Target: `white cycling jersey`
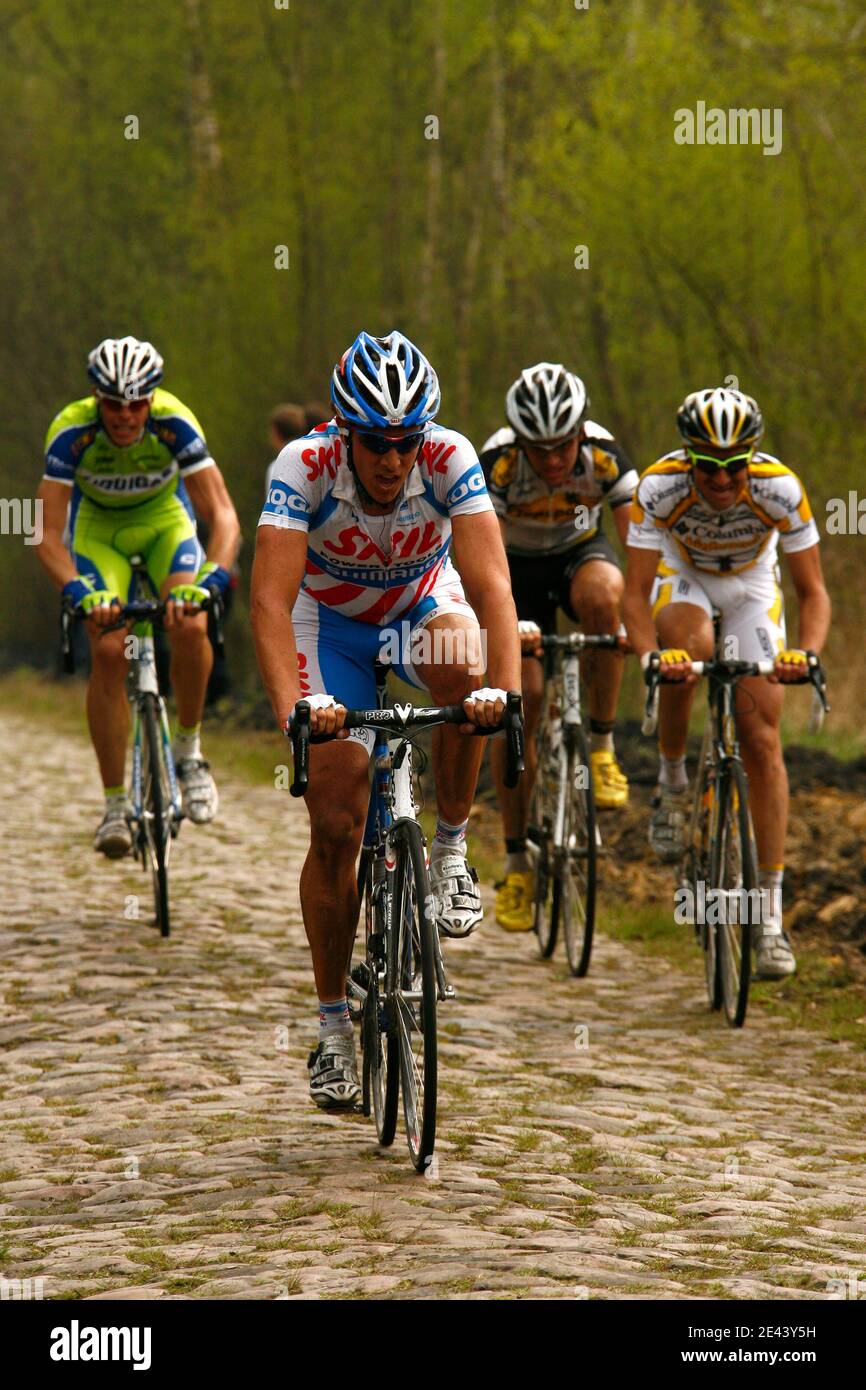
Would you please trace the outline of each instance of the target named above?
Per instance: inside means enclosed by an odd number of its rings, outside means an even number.
[[[474,446],[463,435],[434,423],[426,428],[426,438],[393,511],[383,517],[363,513],[354,478],[348,465],[346,444],[334,419],[301,439],[290,441],[276,459],[268,496],[258,524],[307,531],[309,539],[302,591],[335,612],[361,622],[382,625],[408,611],[431,591],[450,566],[451,517],[493,510]]]
[[[480,454],[495,512],[505,521],[506,549],[509,555],[537,558],[564,552],[594,535],[600,526],[602,505],[605,501],[613,508],[630,503],[639,476],[624,452],[606,429],[592,421],[585,421],[573,471],[563,483],[552,489],[533,469],[511,428],[500,429],[486,441]]]
[[[796,552],[817,545],[820,538],[803,485],[797,475],[770,455],[756,452],[749,463],[747,485],[734,504],[723,511],[716,510],[696,492],[686,449],[671,451],[642,474],[632,504],[627,545],[660,552],[664,563],[677,568],[683,564],[705,573],[723,575],[757,567],[774,566],[779,537],[784,552]]]

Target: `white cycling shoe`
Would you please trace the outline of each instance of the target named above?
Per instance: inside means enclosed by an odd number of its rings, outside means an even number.
[[[481,922],[483,915],[480,891],[476,871],[466,863],[465,857],[456,851],[431,856],[429,869],[430,887],[436,903],[437,924],[442,933],[453,938],[466,938]]]
[[[178,762],[176,770],[178,781],[181,791],[183,812],[196,824],[208,823],[214,819],[219,805],[218,791],[207,762],[199,757],[189,757]]]
[[[310,1074],[310,1095],[318,1107],[331,1109],[349,1109],[354,1107],[360,1092],[354,1033],[334,1033],[321,1040],[309,1056],[308,1067]]]
[[[766,980],[778,980],[792,976],[797,970],[796,958],[789,939],[783,929],[780,921],[771,921],[754,927],[755,971],[755,978]]]
[[[111,859],[125,857],[132,849],[132,836],[130,824],[133,814],[131,803],[127,800],[118,798],[108,802],[101,822],[96,831],[94,841],[94,849]]]

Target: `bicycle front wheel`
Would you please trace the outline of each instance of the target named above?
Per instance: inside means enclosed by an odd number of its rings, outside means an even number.
[[[704,954],[704,971],[709,1006],[714,1010],[721,1009],[722,993],[717,925],[706,920],[706,912],[700,921],[696,905],[703,900],[706,887],[713,882],[710,845],[716,783],[716,767],[712,760],[711,741],[711,727],[708,723],[698,764],[685,864],[685,884],[690,890],[692,904],[695,905],[695,930]]]
[[[395,1138],[399,1091],[399,1056],[397,1034],[393,1012],[386,1008],[383,990],[385,979],[385,916],[381,895],[374,895],[371,854],[366,848],[362,853],[359,875],[359,888],[364,908],[366,952],[364,979],[366,994],[361,1020],[363,1107],[365,1114],[373,1113],[380,1146],[390,1146]]]
[[[435,1141],[437,1102],[437,982],[435,966],[435,903],[431,894],[420,826],[408,820],[398,828],[398,853],[394,881],[392,928],[392,967],[389,971],[389,1010],[395,1022],[399,1054],[399,1069],[408,1146],[414,1167],[422,1173],[432,1160]]]
[[[751,909],[757,898],[757,860],[748,802],[748,790],[745,772],[739,762],[731,762],[721,782],[719,812],[715,842],[712,881],[714,887],[723,890],[719,900],[721,919],[716,929],[718,947],[722,1000],[727,1021],[731,1027],[742,1027],[746,1014],[751,968]]]
[[[170,933],[168,870],[171,807],[168,774],[165,764],[161,732],[161,723],[157,697],[151,693],[141,696],[140,714],[142,727],[142,803],[145,839],[152,877],[156,923],[163,937],[168,937]]]
[[[551,886],[553,879],[553,827],[555,819],[559,776],[559,761],[558,744],[554,740],[549,722],[545,721],[539,734],[536,776],[532,794],[527,840],[532,847],[534,874],[534,929],[537,936],[540,955],[545,959],[553,955],[557,939],[557,923],[551,909]]]
[[[595,809],[588,750],[583,730],[580,726],[573,728],[567,761],[566,784],[569,794],[566,801],[565,829],[560,872],[554,884],[554,903],[552,915],[557,918],[561,912],[569,967],[573,976],[584,977],[589,967],[593,940],[597,879],[597,842]]]

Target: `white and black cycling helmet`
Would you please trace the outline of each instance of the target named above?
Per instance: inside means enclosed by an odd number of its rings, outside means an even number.
[[[760,439],[764,429],[762,413],[754,399],[736,390],[725,388],[699,390],[688,395],[679,409],[677,420],[679,431],[688,444],[696,448],[707,444],[720,448],[752,445]]]
[[[584,382],[561,364],[542,362],[524,370],[508,391],[506,398],[506,412],[509,423],[517,436],[532,443],[544,443],[576,434],[589,406]]]
[[[163,379],[164,360],[151,343],[128,336],[120,339],[106,338],[89,354],[87,372],[98,392],[118,399],[135,400],[149,396]]]
[[[422,428],[436,416],[440,403],[440,392],[437,375],[426,358],[415,345],[400,332],[392,332],[379,338],[362,331],[334,367],[331,384],[331,398],[338,418],[342,423],[367,431],[397,426]]]

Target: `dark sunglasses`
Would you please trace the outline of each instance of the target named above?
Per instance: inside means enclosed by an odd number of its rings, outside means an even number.
[[[420,446],[424,438],[424,432],[421,431],[398,438],[392,438],[376,433],[359,432],[359,438],[364,447],[376,455],[382,456],[395,449],[400,456],[408,455]]]
[[[743,454],[732,456],[726,459],[719,459],[712,456],[702,455],[691,450],[687,450],[693,467],[697,468],[703,472],[712,475],[722,470],[732,475],[736,475],[746,468],[751,458],[751,450]]]
[[[535,441],[530,441],[522,440],[521,444],[525,451],[528,448],[541,453],[548,454],[564,449],[580,436],[578,432],[559,440],[549,443],[542,443]]]

